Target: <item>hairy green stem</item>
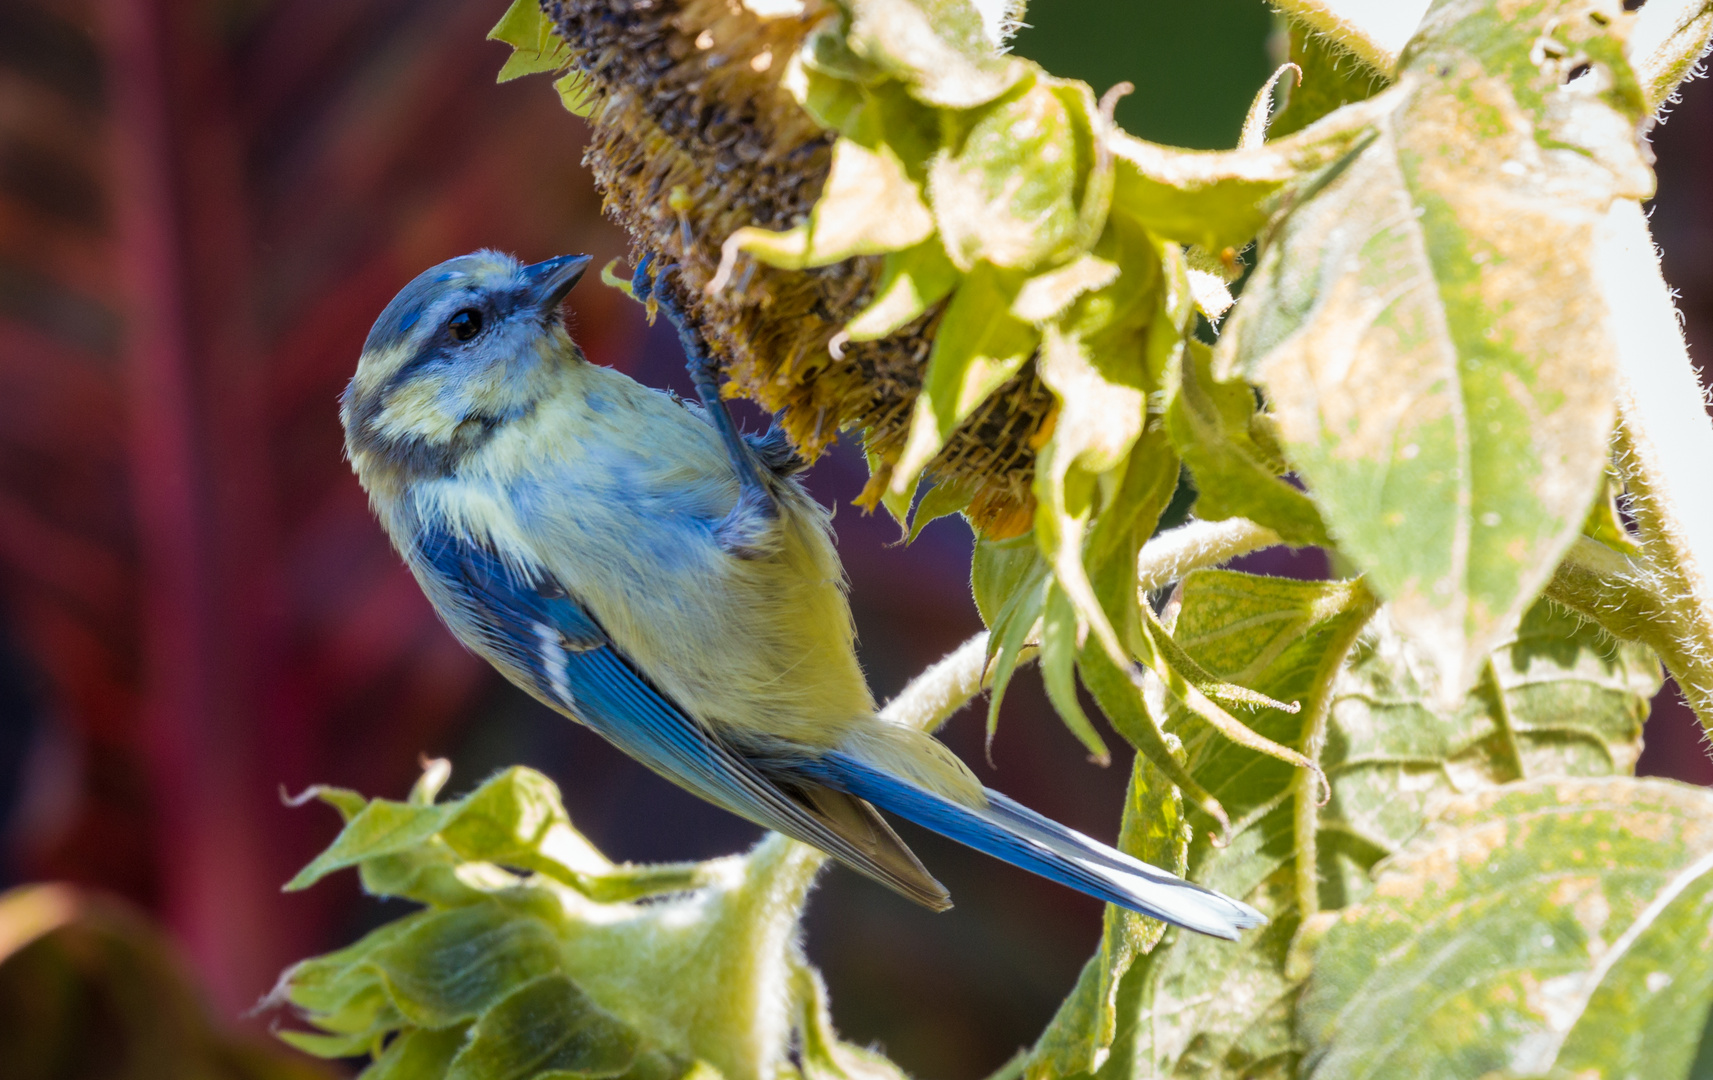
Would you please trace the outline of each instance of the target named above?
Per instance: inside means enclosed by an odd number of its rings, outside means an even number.
[[[1360,578],[1347,583],[1351,591],[1346,603],[1350,610],[1359,615],[1320,657],[1308,706],[1302,753],[1317,765],[1315,770],[1298,770],[1292,786],[1295,857],[1294,891],[1300,918],[1307,919],[1319,911],[1319,879],[1317,846],[1319,809],[1325,802],[1321,785],[1328,783],[1318,767],[1327,737],[1327,726],[1337,679],[1362,630],[1380,606],[1379,599]]]
[[[1542,595],[1593,621],[1615,637],[1640,642],[1652,648],[1677,681],[1683,695],[1704,726],[1713,731],[1713,657],[1704,634],[1678,597],[1672,598],[1667,590],[1672,587],[1655,567],[1616,552],[1584,536],[1572,546]]]
[[[1612,317],[1620,379],[1615,462],[1625,481],[1642,551],[1637,564],[1643,585],[1659,599],[1671,649],[1658,648],[1704,725],[1713,731],[1713,500],[1707,496],[1706,463],[1713,460],[1713,425],[1707,413],[1706,392],[1691,361],[1640,205],[1622,200],[1611,208],[1599,240],[1599,283]]]
[[[1638,14],[1628,42],[1629,57],[1651,110],[1656,111],[1674,98],[1677,88],[1690,74],[1707,48],[1713,31],[1713,3],[1708,0],[1648,0]]]

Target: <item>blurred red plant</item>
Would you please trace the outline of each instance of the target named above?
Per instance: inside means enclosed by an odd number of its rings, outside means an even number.
[[[276,792],[323,780],[385,790],[406,784],[415,764],[396,747],[429,747],[467,704],[482,672],[444,633],[384,542],[342,460],[334,405],[374,314],[416,269],[475,246],[510,243],[532,258],[581,249],[606,258],[621,249],[578,171],[578,130],[548,94],[492,84],[505,48],[482,42],[497,8],[442,0],[411,4],[380,0],[108,0],[103,3],[8,0],[0,9],[0,166],[0,576],[18,642],[39,673],[52,716],[77,748],[74,789],[25,841],[26,871],[107,888],[154,909],[187,947],[227,1013],[250,1005],[286,963],[321,946],[343,897],[276,891],[325,839],[330,822],[281,807]],[[622,352],[616,294],[600,289],[580,298],[579,338],[599,362]]]

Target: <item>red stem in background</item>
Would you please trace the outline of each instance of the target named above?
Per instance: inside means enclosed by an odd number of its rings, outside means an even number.
[[[116,147],[116,215],[126,304],[124,349],[132,449],[131,476],[141,570],[141,726],[156,814],[154,830],[163,914],[227,1008],[249,1004],[290,952],[273,946],[282,929],[263,851],[271,846],[254,811],[258,782],[252,732],[264,718],[245,647],[255,641],[254,612],[241,602],[261,553],[234,548],[233,540],[256,540],[264,530],[220,519],[263,493],[242,491],[254,449],[220,443],[233,429],[215,410],[241,407],[241,401],[205,392],[228,381],[242,358],[231,353],[247,314],[241,276],[232,274],[243,236],[232,234],[244,202],[234,171],[219,161],[230,102],[219,83],[220,56],[205,35],[206,12],[173,0],[114,0],[108,5],[110,88]]]

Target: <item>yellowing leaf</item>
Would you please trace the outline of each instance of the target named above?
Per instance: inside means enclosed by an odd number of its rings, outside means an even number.
[[[1277,203],[1367,138],[1370,124],[1390,106],[1389,100],[1361,104],[1291,136],[1256,148],[1231,151],[1192,151],[1150,143],[1117,131],[1106,140],[1116,165],[1112,207],[1134,218],[1156,234],[1185,245],[1196,245],[1216,255],[1229,250],[1233,255],[1260,232]]]
[[[1118,277],[1121,269],[1117,263],[1089,254],[1063,266],[1032,277],[1024,284],[1012,306],[1013,314],[1028,322],[1043,323],[1054,317],[1083,293],[1108,285]]]
[[[1370,898],[1343,912],[1319,947],[1298,1015],[1309,1046],[1303,1075],[1319,1080],[1380,1076],[1446,1080],[1489,1074],[1607,1078],[1693,1076],[1713,999],[1713,794],[1679,783],[1623,777],[1576,779],[1558,777],[1459,796],[1378,874]]]
[[[1642,105],[1613,29],[1619,21],[1580,2],[1537,0],[1500,12],[1474,0],[1457,0],[1436,6],[1405,57],[1399,84],[1382,97],[1397,106],[1375,122],[1376,135],[1276,226],[1220,344],[1219,376],[1241,375],[1265,390],[1292,465],[1305,480],[1331,534],[1391,602],[1396,621],[1427,648],[1451,698],[1471,684],[1486,653],[1510,632],[1579,530],[1604,470],[1615,399],[1614,341],[1591,263],[1594,232],[1613,198],[1646,196],[1652,188],[1635,136]],[[1585,62],[1587,76],[1566,81]]]
[[[982,105],[1005,92],[1028,68],[1023,62],[998,54],[983,27],[980,14],[969,0],[850,0],[847,6],[852,15],[847,37],[851,50],[876,67],[903,80],[917,98],[931,104],[960,110]]]
[[[955,132],[930,167],[928,191],[935,218],[947,251],[956,265],[966,270],[982,259],[1002,267],[1030,269],[1093,239],[1083,235],[1080,207],[1085,186],[1095,163],[1086,116],[1077,116],[1077,105],[1056,92],[1056,82],[1042,76],[1021,83],[1001,99],[954,119]]]
[[[827,265],[858,255],[875,254],[910,248],[933,235],[934,221],[895,151],[883,142],[872,150],[851,139],[841,139],[834,145],[831,169],[821,197],[805,223],[780,233],[747,225],[731,234],[722,246],[722,261],[715,283],[724,283],[739,252],[745,252],[770,265],[794,269]]]

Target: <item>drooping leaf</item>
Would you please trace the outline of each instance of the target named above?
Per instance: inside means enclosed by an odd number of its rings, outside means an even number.
[[[986,727],[989,744],[996,734],[999,710],[1013,674],[1044,611],[1052,584],[1050,567],[1041,557],[1031,533],[999,541],[983,539],[978,541],[972,561],[972,591],[981,614],[990,629],[987,655],[991,666]]]
[[[905,446],[895,467],[887,490],[897,493],[913,490],[923,468],[932,460],[952,431],[992,393],[1024,365],[1040,340],[1039,331],[1008,313],[1020,283],[1018,276],[983,262],[969,273],[948,304],[932,349]]]
[[[1131,659],[1121,635],[1134,621],[1132,590],[1098,594],[1084,557],[1088,539],[1098,520],[1114,514],[1118,537],[1135,542],[1136,514],[1145,508],[1156,518],[1163,504],[1153,505],[1163,475],[1175,469],[1176,461],[1155,421],[1156,437],[1143,438],[1149,423],[1149,394],[1159,388],[1181,349],[1184,326],[1191,314],[1181,257],[1173,245],[1160,245],[1127,218],[1114,218],[1094,251],[1097,256],[1122,268],[1114,281],[1076,296],[1047,326],[1039,363],[1040,378],[1053,392],[1060,406],[1048,442],[1038,451],[1033,489],[1036,497],[1035,534],[1062,590],[1115,664],[1124,665]],[[1125,489],[1146,473],[1142,491]]]
[[[1147,760],[1156,774],[1177,788],[1182,796],[1215,821],[1222,836],[1229,831],[1230,821],[1220,803],[1197,782],[1181,762],[1182,750],[1178,740],[1161,729],[1158,718],[1146,706],[1129,673],[1118,668],[1102,649],[1085,647],[1078,660],[1078,670],[1084,684],[1111,725],[1138,753],[1138,760]]]
[[[1079,620],[1073,603],[1061,588],[1049,585],[1042,621],[1040,665],[1047,695],[1061,719],[1090,752],[1091,759],[1103,765],[1110,763],[1110,752],[1078,700],[1075,665],[1079,647]]]
[[[972,597],[985,624],[994,633],[1000,632],[1004,608],[1021,592],[1043,578],[1047,571],[1032,537],[1021,536],[1000,540],[978,539],[972,552],[971,586]]]
[[[748,225],[733,232],[722,247],[722,268],[717,282],[728,276],[737,252],[746,253],[772,266],[794,269],[829,265],[857,255],[880,254],[908,249],[931,238],[935,223],[896,151],[884,141],[871,148],[845,137],[834,144],[831,168],[821,196],[804,223],[781,233]]]
[[[906,542],[913,542],[923,529],[933,521],[962,511],[969,505],[973,493],[970,488],[949,482],[934,484],[921,498],[911,519],[907,533]]]
[[[931,237],[914,247],[886,253],[872,301],[846,326],[845,331],[850,341],[867,341],[885,337],[921,316],[950,293],[962,276],[946,255],[938,238]]]
[[[1574,779],[1558,777],[1477,792],[1454,799],[1428,828],[1382,868],[1367,899],[1344,911],[1320,945],[1298,1017],[1308,1048],[1304,1074],[1317,1080],[1392,1075],[1448,1079],[1489,1074],[1580,1077],[1689,1076],[1713,1001],[1713,795],[1686,785],[1625,777]]]
[[[1636,140],[1642,100],[1622,53],[1617,6],[1558,0],[1500,7],[1480,0],[1446,0],[1433,8],[1403,59],[1398,86],[1381,97],[1397,106],[1375,119],[1376,136],[1340,164],[1270,232],[1242,303],[1221,338],[1218,377],[1242,376],[1265,390],[1292,466],[1306,480],[1330,532],[1391,602],[1397,622],[1428,649],[1449,701],[1473,682],[1484,655],[1508,635],[1579,530],[1605,465],[1606,439],[1614,419],[1614,342],[1591,266],[1594,231],[1612,199],[1649,195],[1652,183]]]
[[[1180,386],[1167,411],[1167,425],[1175,446],[1196,480],[1199,493],[1197,512],[1205,521],[1244,517],[1270,527],[1289,543],[1305,545],[1329,545],[1324,526],[1311,498],[1282,478],[1285,465],[1275,446],[1269,444],[1266,418],[1259,414],[1253,389],[1240,381],[1221,383],[1212,378],[1212,351],[1199,341],[1190,340]]]

